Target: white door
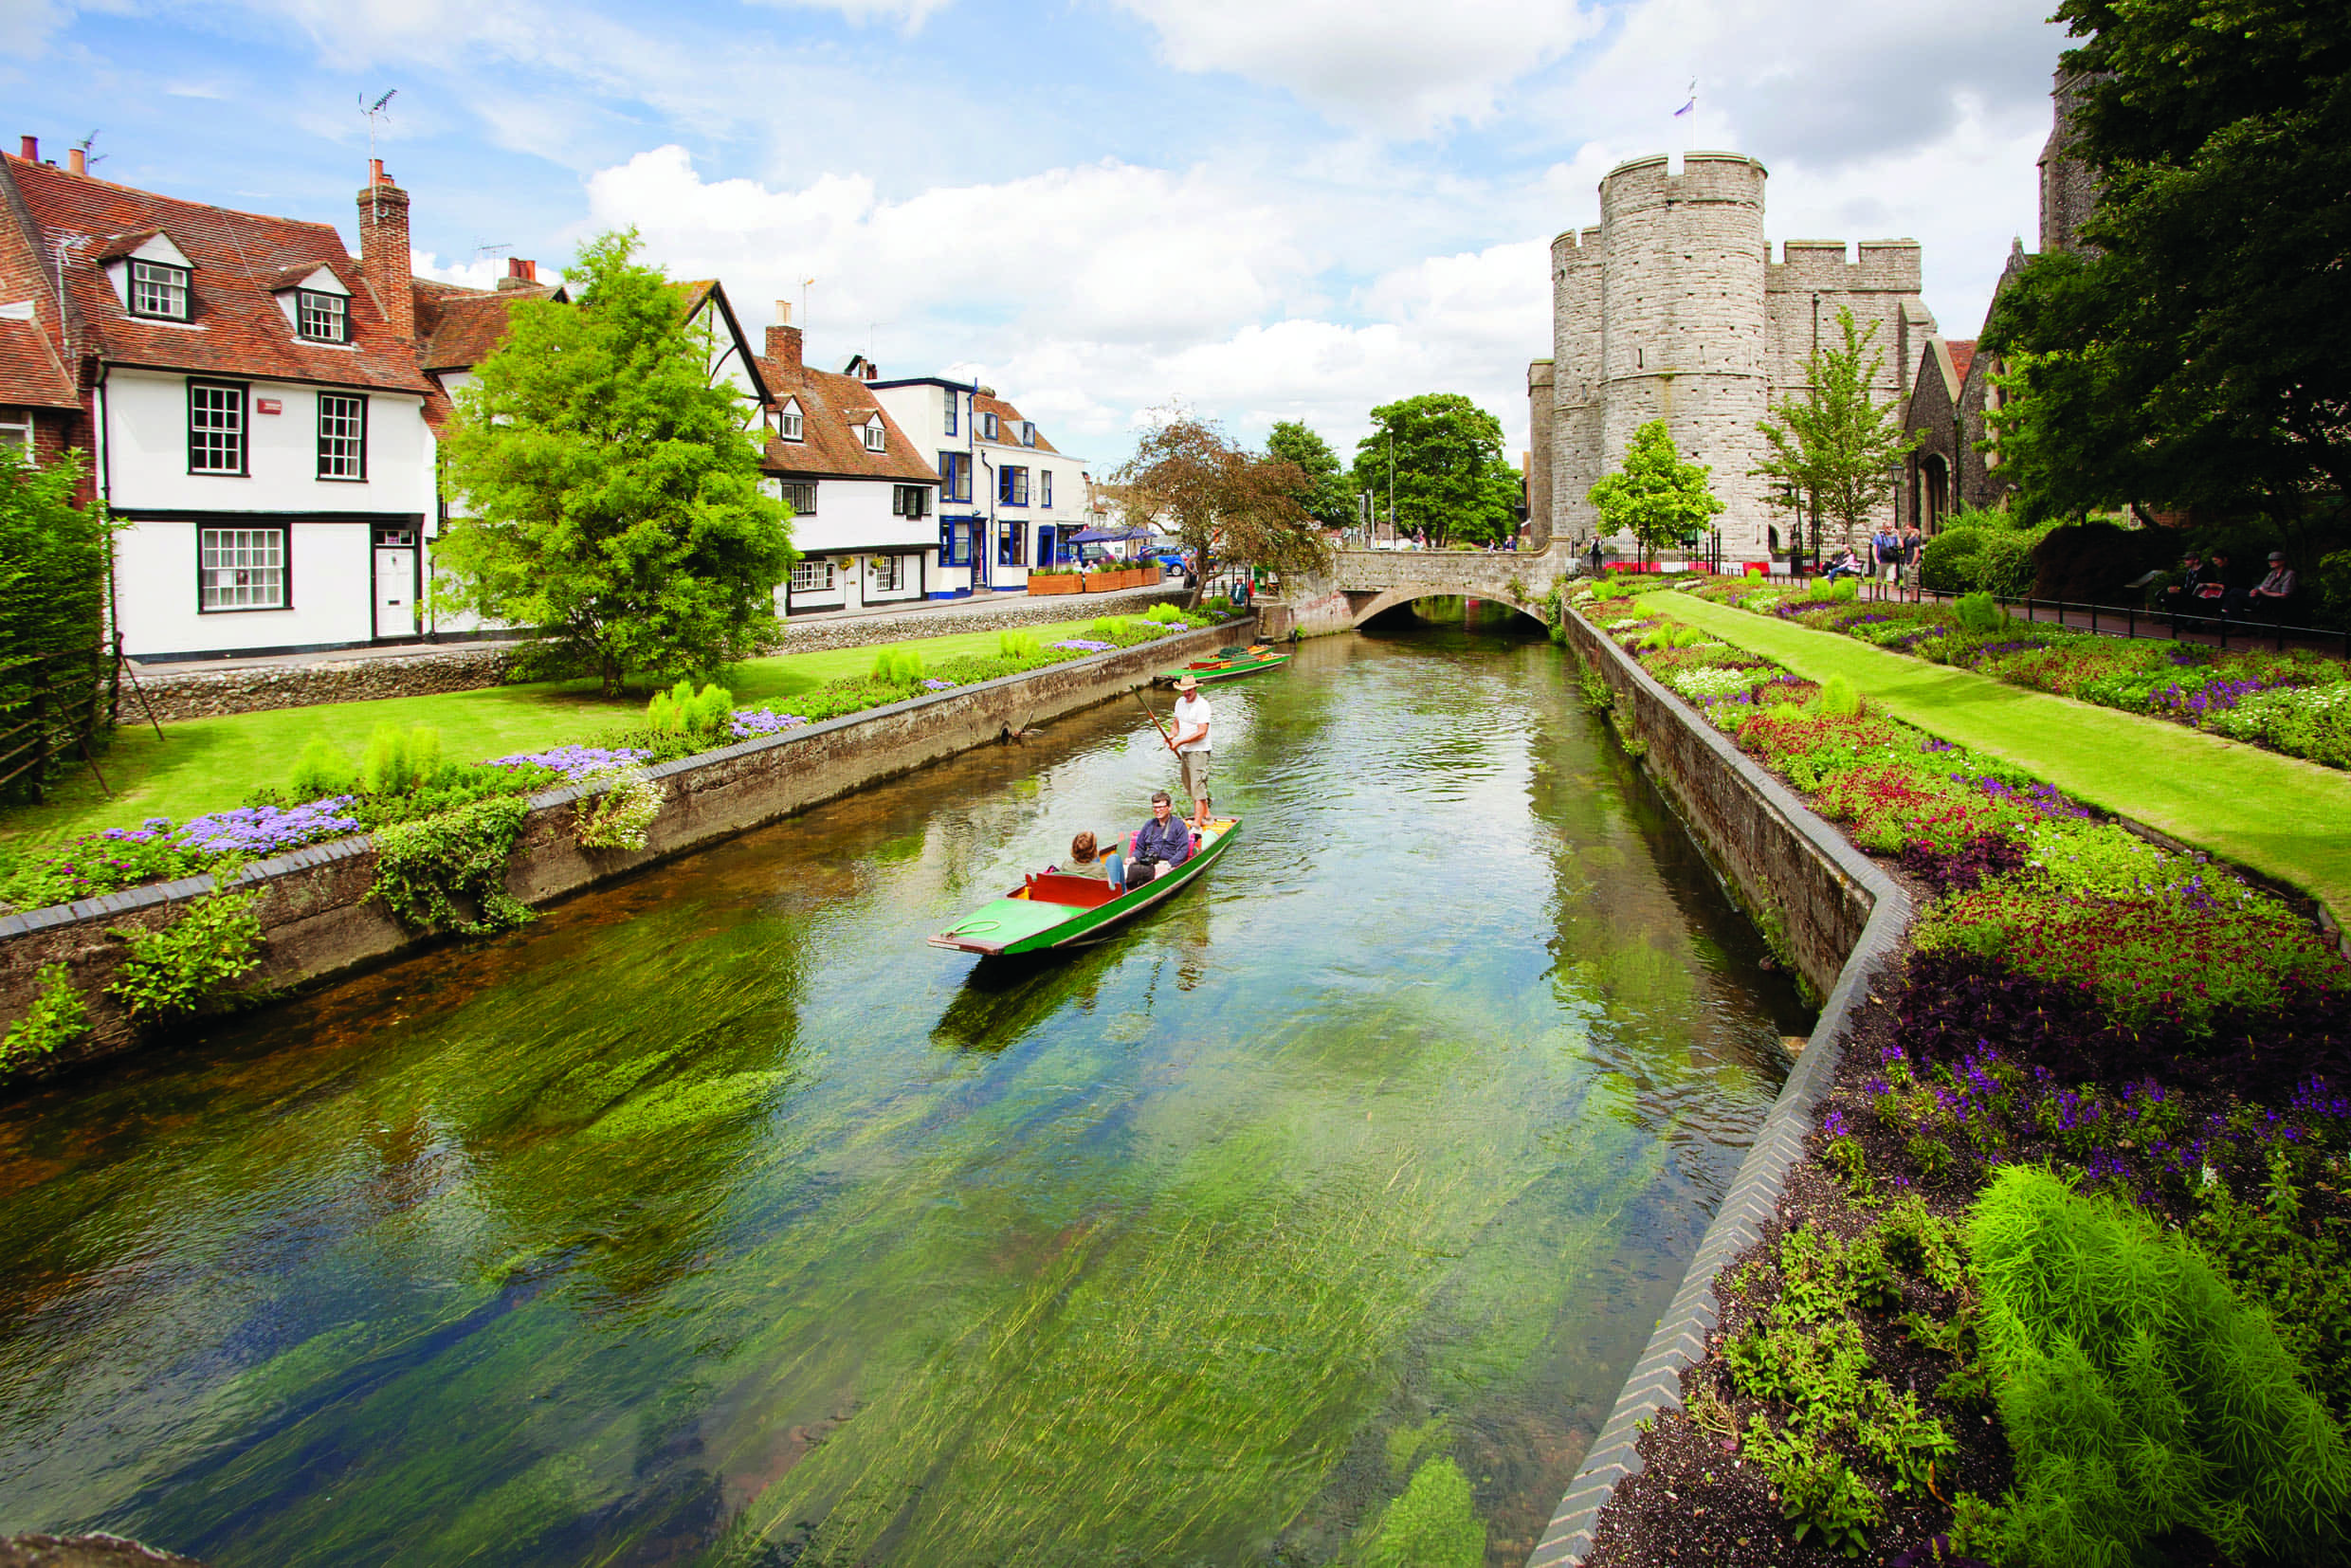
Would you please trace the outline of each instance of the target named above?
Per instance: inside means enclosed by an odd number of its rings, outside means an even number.
[[[416,572],[416,551],[411,548],[377,547],[374,551],[374,636],[381,638],[416,635],[417,624],[413,601]]]

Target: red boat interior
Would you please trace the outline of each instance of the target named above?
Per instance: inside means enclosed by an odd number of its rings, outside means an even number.
[[[1105,880],[1049,872],[1027,874],[1024,888],[1016,895],[1030,900],[1091,909],[1107,903],[1117,896]]]

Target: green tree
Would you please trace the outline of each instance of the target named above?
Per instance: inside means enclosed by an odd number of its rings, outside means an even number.
[[[1884,353],[1874,345],[1879,322],[1860,330],[1850,307],[1838,307],[1839,342],[1815,346],[1807,360],[1808,394],[1784,398],[1771,410],[1777,419],[1758,423],[1773,452],[1752,471],[1773,481],[1787,504],[1809,506],[1813,516],[1835,519],[1848,544],[1853,541],[1872,512],[1891,499],[1900,464],[1920,439],[1899,428],[1897,398],[1877,402],[1871,391],[1884,364]]]
[[[1136,453],[1111,476],[1122,495],[1126,521],[1132,526],[1174,530],[1200,565],[1193,601],[1196,603],[1210,574],[1219,566],[1242,566],[1288,574],[1310,574],[1329,568],[1332,549],[1299,499],[1307,486],[1304,473],[1293,463],[1251,455],[1232,443],[1218,425],[1174,405],[1155,412],[1156,422],[1138,443]]]
[[[1358,520],[1356,488],[1342,469],[1338,457],[1322,437],[1300,421],[1281,421],[1272,426],[1267,444],[1267,456],[1273,461],[1292,463],[1301,472],[1305,483],[1299,494],[1301,507],[1327,529],[1353,527]]]
[[[49,776],[112,732],[111,708],[100,699],[113,656],[105,641],[110,523],[100,503],[78,507],[73,500],[85,469],[78,451],[42,467],[24,461],[15,450],[0,445],[0,800],[39,799]]]
[[[683,322],[683,297],[659,271],[636,262],[632,229],[590,241],[569,276],[585,281],[575,306],[539,299],[512,303],[508,337],[460,393],[445,447],[447,492],[465,512],[442,543],[443,601],[490,618],[539,629],[594,665],[608,695],[618,695],[625,674],[704,673],[754,652],[779,633],[773,594],[793,561],[786,505],[760,494],[759,450],[733,391],[709,382],[705,356]]]
[[[1603,533],[1631,532],[1649,552],[1689,539],[1702,532],[1725,505],[1710,489],[1711,466],[1683,460],[1675,448],[1664,419],[1650,421],[1636,429],[1619,469],[1603,477],[1588,491],[1588,500],[1598,510]]]
[[[1371,410],[1372,429],[1358,444],[1354,465],[1355,482],[1380,501],[1390,493],[1390,463],[1393,454],[1394,521],[1399,534],[1425,529],[1434,542],[1485,542],[1508,538],[1516,532],[1523,491],[1521,477],[1505,461],[1501,422],[1462,394],[1421,394]]]
[[[2021,404],[2005,410],[2000,440],[2037,439],[2050,460],[2018,476],[2025,504],[2050,516],[2111,505],[2259,510],[2288,519],[2315,489],[2351,495],[2351,272],[2341,262],[2351,246],[2351,10],[2295,0],[2064,0],[2056,13],[2085,44],[2063,58],[2085,80],[2069,151],[2096,171],[2101,191],[2082,236],[2088,248],[2038,257],[1998,299],[1984,346],[2006,356],[2032,356]]]

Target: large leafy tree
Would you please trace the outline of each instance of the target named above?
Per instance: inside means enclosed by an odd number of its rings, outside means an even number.
[[[1200,565],[1194,602],[1210,574],[1220,566],[1252,567],[1287,574],[1310,574],[1329,568],[1332,549],[1299,498],[1308,488],[1304,473],[1293,463],[1253,455],[1235,445],[1217,424],[1174,406],[1156,411],[1133,456],[1114,473],[1130,525],[1175,531]]]
[[[1985,347],[2031,364],[2001,426],[2002,450],[2018,434],[2052,456],[2018,477],[2025,504],[2053,516],[2121,504],[2252,509],[2291,517],[2313,490],[2351,493],[2351,9],[2307,0],[2063,0],[2057,14],[2084,43],[2063,64],[2085,77],[2070,151],[2096,170],[2101,194],[2082,235],[2089,248],[2038,257],[1998,299]]]
[[[773,594],[790,567],[789,508],[760,493],[759,449],[730,387],[710,384],[706,356],[684,324],[683,297],[659,271],[636,262],[634,230],[607,234],[586,245],[569,277],[582,283],[576,306],[541,299],[514,302],[508,337],[459,393],[446,447],[447,492],[465,516],[453,524],[439,552],[447,600],[486,617],[540,629],[593,664],[609,695],[618,695],[625,674],[701,673],[752,653],[779,633]]]
[[[1598,510],[1604,533],[1630,532],[1650,552],[1689,539],[1704,530],[1725,504],[1710,491],[1711,466],[1684,460],[1676,450],[1664,419],[1651,421],[1636,428],[1619,470],[1605,476],[1588,491],[1588,500]]]
[[[1345,528],[1357,523],[1356,489],[1343,471],[1340,460],[1324,439],[1302,422],[1283,421],[1274,424],[1267,437],[1267,455],[1271,460],[1289,463],[1299,469],[1305,483],[1298,497],[1302,507],[1323,527]]]
[[[1892,499],[1900,464],[1919,441],[1898,426],[1898,398],[1877,401],[1872,391],[1884,365],[1884,351],[1875,344],[1879,322],[1860,329],[1850,307],[1837,310],[1838,339],[1816,345],[1807,358],[1808,390],[1804,397],[1784,397],[1771,410],[1775,418],[1758,424],[1772,452],[1754,471],[1773,481],[1785,504],[1835,520],[1849,544],[1875,510]]]
[[[1401,534],[1425,529],[1434,542],[1485,542],[1507,538],[1516,531],[1523,490],[1520,475],[1506,463],[1500,420],[1462,394],[1435,393],[1411,397],[1371,410],[1372,429],[1358,444],[1354,465],[1356,483],[1381,499],[1389,494],[1392,459],[1395,524]]]
[[[86,466],[77,450],[41,467],[24,460],[15,448],[0,444],[0,801],[39,800],[48,778],[70,758],[100,742],[112,728],[112,712],[102,696],[114,655],[106,641],[111,522],[101,502],[74,503]]]

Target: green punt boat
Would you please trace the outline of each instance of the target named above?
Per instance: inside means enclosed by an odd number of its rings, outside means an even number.
[[[1289,662],[1290,654],[1274,652],[1263,645],[1251,648],[1224,650],[1215,658],[1198,661],[1181,668],[1162,672],[1153,677],[1153,684],[1160,687],[1172,686],[1184,678],[1190,677],[1202,684],[1237,678],[1282,667]]]
[[[947,931],[927,938],[929,945],[995,957],[1040,953],[1096,940],[1109,929],[1169,899],[1202,875],[1239,835],[1239,818],[1212,820],[1194,855],[1169,874],[1113,897],[1103,880],[1050,872],[1027,874],[1023,885],[970,913]]]

